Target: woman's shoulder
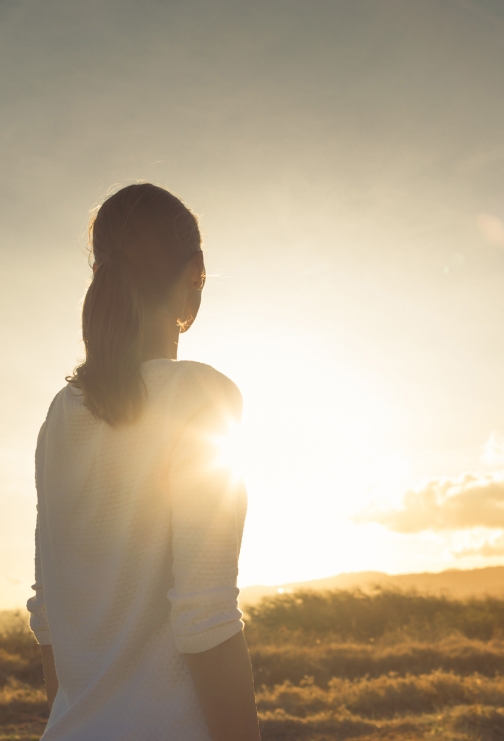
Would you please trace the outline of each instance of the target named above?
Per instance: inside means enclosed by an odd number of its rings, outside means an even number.
[[[81,393],[68,383],[57,392],[50,402],[38,433],[37,440],[37,450],[43,446],[49,431],[51,435],[61,432],[68,416],[68,408],[70,404],[84,409]]]
[[[220,389],[231,394],[240,394],[238,387],[230,378],[209,364],[190,360],[175,360],[159,358],[142,363],[142,374],[145,380],[165,385],[176,379],[180,381],[194,384],[204,389]]]
[[[71,400],[75,399],[79,396],[82,396],[80,392],[68,383],[60,389],[55,395],[50,403],[46,413],[45,422],[47,423],[50,417],[55,415],[59,409]]]
[[[199,384],[203,387],[221,388],[231,394],[236,393],[240,393],[236,384],[226,375],[212,366],[208,364],[196,361],[185,360],[177,361],[183,373],[187,374],[194,382]]]
[[[144,367],[146,377],[161,390],[161,388],[171,396],[176,395],[178,404],[183,406],[187,413],[195,412],[205,407],[221,408],[223,412],[240,417],[242,408],[242,395],[236,384],[227,376],[212,366],[201,362],[186,360],[173,361],[160,359],[155,361],[149,361]]]
[[[226,375],[210,365],[195,361],[179,361],[181,372],[185,379],[185,384],[190,395],[198,406],[224,406],[231,412],[239,416],[242,408],[242,395],[236,384]]]

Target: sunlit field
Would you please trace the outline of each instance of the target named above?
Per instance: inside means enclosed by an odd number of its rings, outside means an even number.
[[[337,591],[316,593],[301,591],[267,598],[246,613],[246,633],[252,660],[263,741],[318,741],[338,739],[413,741],[417,739],[442,739],[446,741],[499,741],[504,738],[504,598],[460,600],[396,592],[378,591],[372,594]],[[28,629],[25,613],[5,611],[1,616],[0,643],[0,740],[33,741],[41,736],[48,713],[43,686],[38,648]]]

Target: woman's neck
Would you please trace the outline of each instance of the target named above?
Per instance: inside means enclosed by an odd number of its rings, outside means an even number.
[[[178,343],[180,332],[179,327],[175,319],[168,318],[165,314],[160,314],[150,317],[145,321],[142,357],[143,362],[154,359],[163,358],[177,360]]]

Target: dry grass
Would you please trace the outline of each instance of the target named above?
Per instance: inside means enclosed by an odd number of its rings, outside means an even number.
[[[12,723],[20,721],[30,721],[34,719],[47,719],[47,705],[45,691],[42,687],[35,687],[19,682],[14,679],[10,679],[2,688],[0,692],[0,723]]]
[[[272,688],[263,687],[257,692],[258,707],[266,712],[274,712],[279,706],[288,714],[303,718],[320,713],[337,713],[348,711],[353,715],[368,720],[392,719],[400,716],[438,713],[452,707],[464,705],[478,705],[497,708],[504,707],[504,676],[492,679],[475,674],[468,677],[461,677],[452,673],[436,671],[426,675],[398,677],[393,674],[376,678],[364,678],[359,680],[331,679],[328,689],[323,689],[314,684],[312,677],[307,677],[297,686],[287,681]]]
[[[465,676],[475,674],[492,677],[504,671],[504,641],[496,640],[486,642],[468,639],[458,635],[451,636],[432,642],[412,640],[398,636],[395,643],[376,642],[372,644],[346,643],[328,640],[310,645],[301,642],[294,636],[291,640],[281,644],[250,640],[247,628],[247,637],[253,665],[256,685],[266,685],[280,684],[287,680],[298,683],[306,676],[312,676],[318,686],[326,687],[333,677],[356,679],[367,677],[379,677],[394,672],[402,676],[409,674],[418,675],[440,670]]]
[[[461,740],[498,741],[504,738],[504,676],[488,677],[477,674],[462,676],[437,670],[428,674],[399,676],[395,673],[375,678],[365,677],[355,680],[332,678],[325,689],[316,685],[312,677],[306,677],[297,685],[287,681],[272,687],[264,685],[258,689],[257,696],[264,741],[288,738],[294,741],[309,739],[381,738],[403,740],[431,738]]]
[[[279,600],[277,613],[274,599],[266,602],[264,615],[257,610],[247,621],[246,633],[253,665],[263,741],[335,741],[354,738],[363,741],[504,741],[504,642],[501,629],[504,613],[504,602],[482,600],[463,603],[436,598],[411,596],[391,597],[390,621],[386,620],[386,599],[381,592],[376,598],[380,624],[372,636],[369,620],[373,597],[360,604],[360,594],[329,596],[325,604],[302,595],[289,602]],[[27,615],[10,613],[0,618],[0,741],[33,741],[41,736],[47,714],[38,648],[27,628]],[[346,616],[330,621],[331,610],[345,604]],[[423,622],[414,616],[417,609],[422,616],[438,614],[438,618]],[[356,606],[353,634],[350,607]],[[310,621],[310,614],[319,609],[324,613]]]
[[[504,737],[504,712],[495,709],[478,706],[456,708],[442,713],[418,716],[412,715],[386,721],[367,722],[351,714],[343,712],[336,714],[321,713],[305,719],[289,716],[280,710],[275,713],[261,713],[262,741],[343,741],[347,739],[359,739],[359,741],[383,741],[502,741]]]
[[[493,638],[504,638],[504,599],[492,597],[461,600],[435,595],[418,594],[414,591],[404,592],[388,589],[377,588],[372,592],[332,590],[303,590],[266,597],[257,605],[246,608],[249,621],[256,629],[266,631],[270,634],[277,634],[282,630],[307,635],[338,635],[342,640],[364,642],[380,639],[390,634],[395,636],[402,632],[410,638],[418,637],[431,639],[453,633],[458,633],[470,639],[489,640]]]

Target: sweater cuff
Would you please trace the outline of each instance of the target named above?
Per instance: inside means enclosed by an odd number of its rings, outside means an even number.
[[[216,626],[194,635],[182,636],[174,636],[175,645],[179,652],[184,653],[199,653],[210,649],[218,645],[244,629],[244,622],[240,619],[235,621]]]

